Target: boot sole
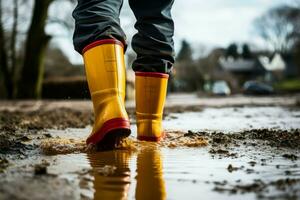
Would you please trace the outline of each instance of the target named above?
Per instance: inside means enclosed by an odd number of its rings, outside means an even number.
[[[129,120],[122,118],[115,118],[109,120],[105,122],[99,131],[95,133],[87,139],[86,143],[89,145],[90,144],[97,145],[97,147],[101,147],[101,146],[106,148],[110,147],[114,148],[118,142],[120,140],[124,138],[129,136],[131,132]]]

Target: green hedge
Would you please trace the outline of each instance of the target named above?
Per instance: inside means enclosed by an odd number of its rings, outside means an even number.
[[[291,79],[282,81],[275,84],[274,83],[274,88],[277,90],[285,92],[285,91],[288,92],[300,92],[300,78],[298,79]]]

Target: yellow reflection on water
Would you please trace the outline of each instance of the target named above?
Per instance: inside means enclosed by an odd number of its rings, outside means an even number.
[[[94,199],[107,199],[111,200],[124,199],[128,199],[128,196],[131,178],[130,177],[133,172],[130,171],[129,163],[132,156],[136,152],[122,149],[124,150],[119,150],[91,153],[87,155],[93,170]],[[162,157],[159,148],[155,145],[148,144],[143,144],[141,148],[137,151],[137,168],[135,195],[135,199],[141,200],[166,199],[165,183],[163,177]]]
[[[130,170],[128,165],[130,157],[132,153],[130,151],[122,150],[116,150],[112,151],[99,152],[88,154],[88,158],[90,162],[93,169],[94,181],[93,180],[94,186],[94,199],[127,199],[128,192],[130,183]]]
[[[135,197],[139,200],[154,200],[166,199],[166,195],[165,184],[163,177],[163,173],[162,158],[160,150],[155,148],[146,148],[138,153],[137,162],[137,174],[136,178],[137,184]]]

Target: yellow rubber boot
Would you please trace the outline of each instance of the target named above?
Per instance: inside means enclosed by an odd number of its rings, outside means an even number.
[[[84,48],[83,53],[86,75],[93,104],[94,110],[95,120],[92,132],[87,139],[87,144],[98,144],[107,137],[112,140],[130,135],[130,126],[128,116],[126,112],[124,103],[125,99],[125,86],[126,82],[125,75],[124,52],[122,43],[117,40],[111,39],[105,39],[93,43]]]
[[[152,72],[135,72],[136,81],[135,79],[136,89],[136,109],[137,127],[138,139],[148,141],[159,141],[164,135],[162,127],[163,108],[165,103],[167,88],[168,74]]]

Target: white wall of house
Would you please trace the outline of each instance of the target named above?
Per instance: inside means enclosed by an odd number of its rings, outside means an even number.
[[[259,60],[263,66],[267,71],[284,71],[286,68],[286,64],[281,55],[277,53],[277,54],[274,55],[273,59],[270,60],[268,57],[264,56],[260,56],[259,59]]]

